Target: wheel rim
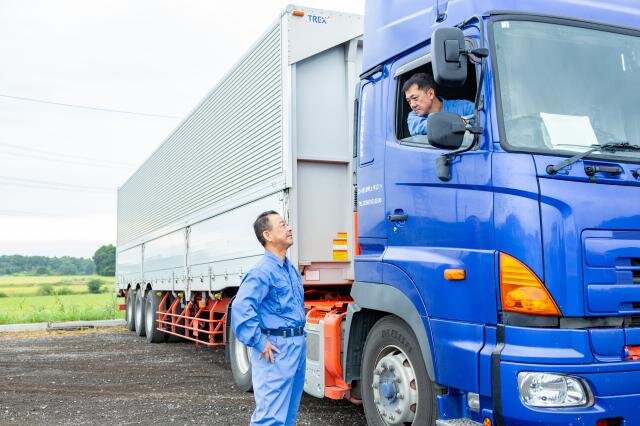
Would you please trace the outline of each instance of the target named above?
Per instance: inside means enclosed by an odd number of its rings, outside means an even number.
[[[145,309],[144,310],[145,304],[143,303],[139,303],[143,301],[142,297],[141,299],[136,300],[136,305],[138,305],[138,307],[135,312],[136,324],[137,325],[143,325],[143,317]]]
[[[153,306],[151,302],[151,298],[150,297],[147,301],[147,305],[145,310],[146,314],[146,321],[145,328],[147,332],[148,333],[149,333],[153,332],[153,322],[154,320],[155,312],[153,312]]]
[[[249,372],[251,365],[249,354],[249,349],[242,343],[236,338],[234,341],[234,349],[236,365],[239,371],[243,376]]]
[[[134,320],[133,315],[133,309],[134,297],[129,296],[127,302],[126,309],[127,323],[130,323]]]
[[[383,349],[379,354],[373,374],[372,387],[375,405],[383,421],[390,425],[401,425],[405,423],[412,423],[415,419],[418,401],[418,391],[415,371],[408,358],[402,350],[395,346],[390,346]]]

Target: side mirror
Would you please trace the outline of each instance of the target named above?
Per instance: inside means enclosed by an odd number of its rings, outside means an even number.
[[[466,125],[463,119],[458,114],[447,112],[430,113],[427,118],[428,138],[429,144],[437,148],[451,150],[455,150],[460,148],[463,142],[466,129]]]
[[[434,31],[431,42],[433,59],[432,64],[434,79],[436,83],[445,86],[454,87],[463,85],[467,77],[467,59],[465,55],[466,51],[464,36],[461,29],[453,27],[440,27]]]

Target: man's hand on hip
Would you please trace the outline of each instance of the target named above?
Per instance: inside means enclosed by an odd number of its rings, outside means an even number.
[[[263,350],[259,355],[259,359],[262,359],[263,356],[267,362],[275,363],[275,356],[273,352],[276,351],[274,352],[280,353],[280,350],[268,341],[267,342]]]

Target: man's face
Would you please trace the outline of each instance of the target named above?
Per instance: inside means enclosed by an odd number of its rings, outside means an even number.
[[[430,113],[435,95],[433,88],[430,88],[426,91],[418,88],[417,84],[413,84],[405,93],[405,97],[411,108],[418,116],[424,116]]]
[[[289,248],[293,244],[292,229],[279,214],[269,215],[269,221],[272,229],[265,231],[265,237],[266,241],[279,248]]]

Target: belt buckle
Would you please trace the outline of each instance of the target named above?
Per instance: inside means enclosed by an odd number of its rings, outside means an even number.
[[[293,337],[293,334],[292,329],[285,329],[284,332],[284,337]],[[292,333],[291,334],[291,335],[288,334]]]

